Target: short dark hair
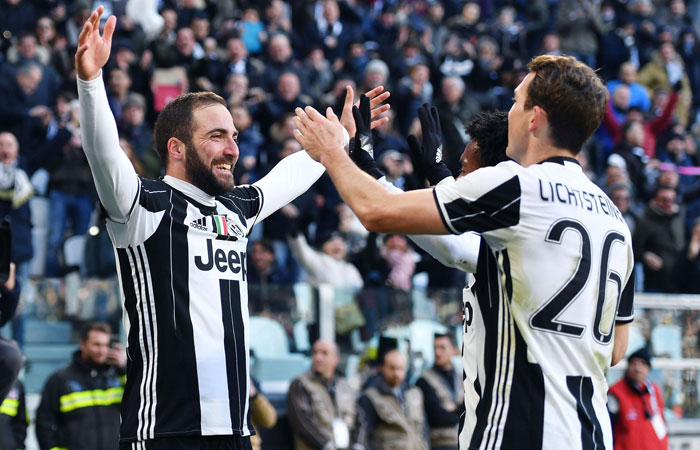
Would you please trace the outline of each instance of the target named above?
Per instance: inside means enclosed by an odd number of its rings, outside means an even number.
[[[165,167],[167,167],[168,155],[168,140],[173,137],[178,139],[187,145],[191,145],[194,128],[194,111],[217,103],[227,107],[226,102],[222,97],[212,92],[197,92],[183,94],[179,96],[166,105],[157,118],[154,129],[154,136],[156,149]]]
[[[85,341],[88,339],[90,332],[95,331],[101,332],[106,334],[111,335],[111,327],[107,323],[99,322],[88,322],[83,325],[80,332],[80,340]]]
[[[456,340],[454,335],[455,334],[447,332],[449,333],[435,333],[434,336],[434,341],[445,338],[449,340],[450,344],[454,347],[456,347]]]
[[[506,150],[508,142],[508,113],[504,111],[484,111],[476,114],[465,126],[465,130],[470,136],[474,140],[478,143],[478,149],[474,150],[479,152],[480,160],[483,167],[494,166],[501,162],[509,159],[506,155]]]
[[[253,244],[257,244],[267,251],[273,254],[275,254],[274,246],[272,241],[268,238],[263,238],[261,239],[253,242]]]
[[[608,91],[599,77],[590,67],[570,56],[541,55],[534,58],[527,67],[535,75],[529,86],[524,107],[527,111],[537,105],[547,113],[550,128],[550,137],[554,145],[577,154],[602,121],[608,98]]]

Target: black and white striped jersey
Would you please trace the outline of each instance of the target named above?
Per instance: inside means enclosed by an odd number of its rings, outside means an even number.
[[[454,183],[435,187],[435,198],[446,227],[454,233],[477,231],[482,237],[475,282],[465,294],[463,352],[466,412],[460,430],[460,449],[612,449],[612,434],[606,407],[607,384],[605,378],[612,357],[614,324],[632,321],[633,259],[630,233],[619,211],[599,188],[589,181],[575,160],[567,158],[553,158],[525,169],[514,162],[504,162],[495,167],[481,169]]]
[[[83,144],[101,202],[108,216],[107,227],[115,248],[128,340],[127,378],[122,406],[121,442],[142,442],[150,439],[183,435],[250,435],[253,429],[248,420],[249,404],[249,369],[247,263],[246,248],[248,235],[253,226],[307,190],[324,173],[324,168],[302,151],[286,157],[254,185],[236,187],[229,193],[214,198],[187,182],[167,175],[158,181],[138,178],[130,161],[119,147],[116,127],[108,105],[103,83],[100,77],[90,81],[78,80]]]
[[[115,246],[128,335],[128,356],[127,379],[123,401],[121,439],[125,442],[179,434],[224,435],[231,434],[249,435],[252,429],[248,421],[248,324],[246,247],[248,231],[259,212],[263,199],[259,190],[253,186],[236,187],[231,193],[217,197],[214,206],[198,202],[195,188],[181,181],[180,191],[173,186],[178,179],[161,180],[142,180],[137,202],[126,224],[108,221],[108,230]]]

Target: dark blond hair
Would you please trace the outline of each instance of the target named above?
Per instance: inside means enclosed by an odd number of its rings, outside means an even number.
[[[608,91],[599,77],[591,68],[572,57],[547,55],[542,55],[533,59],[528,65],[528,69],[535,75],[529,86],[524,107],[527,110],[537,106],[543,109],[547,114],[550,127],[550,136],[555,146],[569,150],[575,154],[579,152],[584,144],[598,127],[603,117],[608,97]]]

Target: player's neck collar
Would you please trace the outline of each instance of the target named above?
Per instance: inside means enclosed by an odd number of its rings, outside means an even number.
[[[169,175],[165,175],[162,180],[172,187],[205,206],[212,206],[216,205],[214,197],[206,193],[197,187],[190,183]]]
[[[564,162],[570,162],[580,166],[580,163],[576,159],[572,157],[562,156],[554,156],[547,158],[537,163],[538,164],[548,163],[550,162],[557,163],[563,165],[566,163]]]

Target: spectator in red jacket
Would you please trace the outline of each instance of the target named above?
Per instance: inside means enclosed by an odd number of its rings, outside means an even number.
[[[645,349],[640,349],[629,356],[627,369],[624,378],[611,387],[608,394],[608,405],[613,427],[614,450],[663,450],[668,449],[667,428],[663,413],[664,405],[660,387],[648,380],[651,365],[649,352]]]
[[[626,118],[627,122],[639,120],[643,122],[644,134],[644,143],[643,147],[645,154],[650,158],[654,158],[656,151],[656,141],[658,137],[666,131],[671,124],[675,108],[677,104],[679,97],[678,93],[682,87],[681,82],[674,84],[673,89],[663,110],[660,115],[651,117],[651,119],[643,120],[643,115],[639,108],[633,107],[628,110]],[[603,125],[612,137],[613,143],[616,144],[624,138],[623,131],[623,123],[618,121],[613,110],[613,106],[610,100],[607,105],[603,121]]]

